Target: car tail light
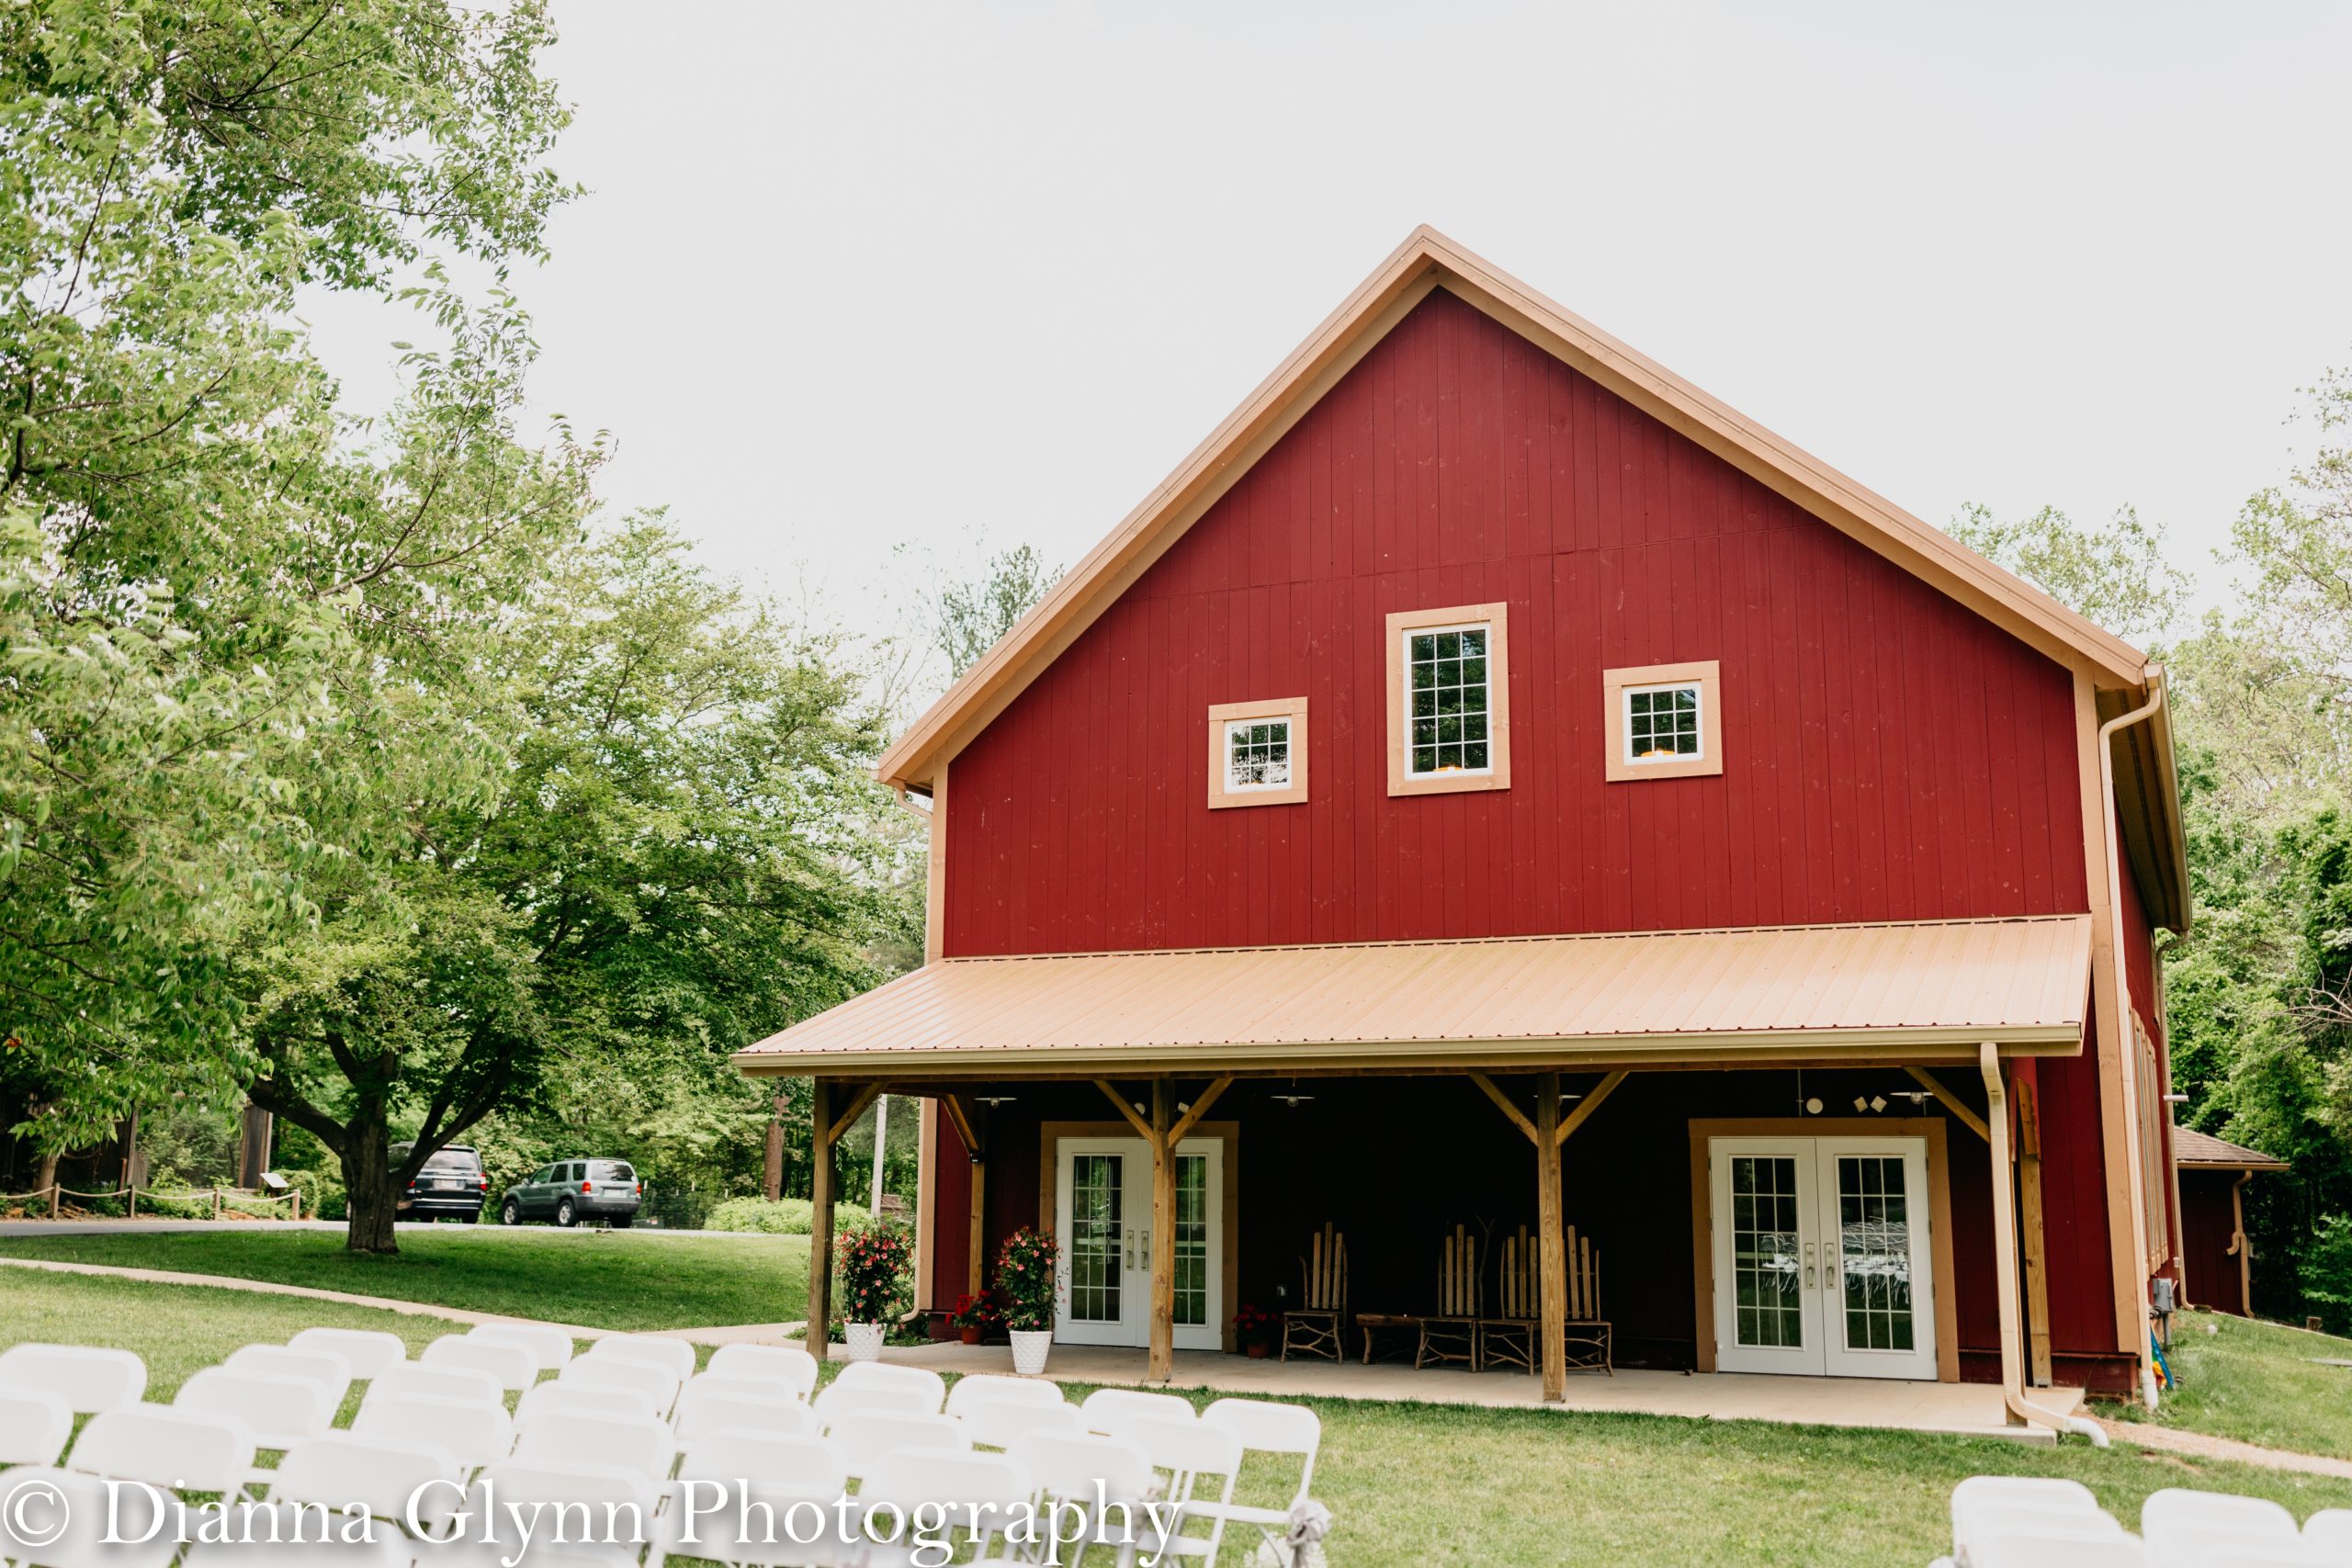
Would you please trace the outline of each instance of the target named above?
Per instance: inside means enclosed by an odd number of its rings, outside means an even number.
[[[486,1193],[490,1185],[485,1173],[480,1179],[478,1184],[481,1190]]]
[[[593,1193],[593,1182],[584,1179],[581,1185],[581,1191],[583,1195]]]
[[[636,1184],[635,1190],[635,1195],[641,1197],[643,1190],[641,1181]]]

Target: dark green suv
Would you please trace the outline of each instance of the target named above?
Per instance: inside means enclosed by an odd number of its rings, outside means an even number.
[[[642,1200],[642,1185],[629,1162],[612,1159],[570,1159],[544,1167],[508,1190],[500,1208],[500,1222],[510,1226],[533,1220],[551,1220],[560,1226],[571,1227],[583,1222],[604,1222],[615,1228],[628,1228],[632,1223]]]

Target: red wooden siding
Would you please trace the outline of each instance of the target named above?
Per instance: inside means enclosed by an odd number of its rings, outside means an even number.
[[[945,942],[949,953],[1082,951],[2042,913],[2086,909],[2070,679],[2063,670],[1442,291],[1426,300],[951,764]],[[1507,600],[1514,764],[1509,791],[1402,799],[1386,795],[1384,615],[1394,610]],[[1610,784],[1602,781],[1600,672],[1608,667],[1719,659],[1725,767],[1721,776]],[[1204,715],[1211,703],[1308,695],[1313,796],[1306,805],[1208,811]]]

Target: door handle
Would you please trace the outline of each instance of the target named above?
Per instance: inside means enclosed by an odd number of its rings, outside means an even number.
[[[1804,1266],[1805,1286],[1808,1290],[1816,1288],[1815,1244],[1808,1241],[1804,1246]]]

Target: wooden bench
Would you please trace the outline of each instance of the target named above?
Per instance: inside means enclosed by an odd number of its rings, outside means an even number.
[[[1539,1241],[1523,1226],[1502,1242],[1498,1285],[1498,1315],[1482,1319],[1480,1326],[1484,1359],[1496,1364],[1525,1368],[1532,1374],[1541,1373],[1541,1260]],[[1575,1370],[1600,1370],[1613,1375],[1611,1325],[1600,1316],[1598,1279],[1599,1258],[1589,1241],[1569,1225],[1565,1235],[1566,1299],[1564,1332],[1566,1367]]]

